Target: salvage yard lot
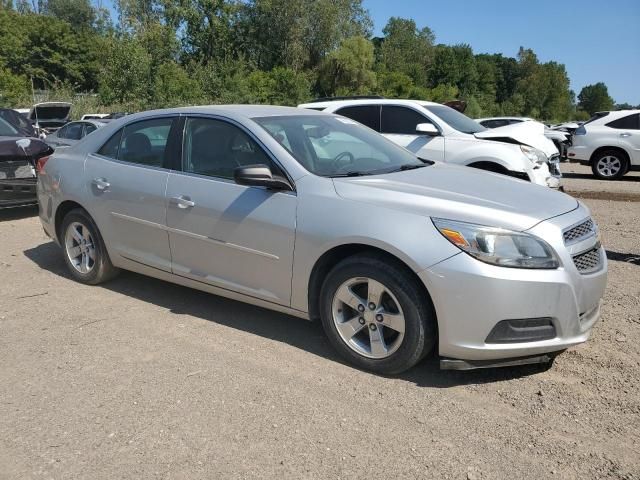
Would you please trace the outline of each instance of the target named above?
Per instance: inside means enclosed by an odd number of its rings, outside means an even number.
[[[640,173],[631,173],[618,183],[592,180],[586,167],[564,164],[566,190],[586,201],[596,218],[609,259],[609,284],[604,299],[603,316],[590,341],[561,355],[547,372],[528,367],[469,372],[440,372],[433,358],[397,378],[387,378],[362,372],[342,363],[327,343],[319,325],[127,272],[105,286],[89,287],[70,280],[58,248],[46,238],[33,209],[0,212],[0,479],[13,478],[285,478],[640,478]]]

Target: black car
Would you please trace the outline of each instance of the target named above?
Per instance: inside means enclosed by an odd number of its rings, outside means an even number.
[[[14,124],[7,120],[7,115],[0,115],[0,209],[4,208],[37,204],[36,183],[38,166],[53,152],[52,148],[42,141],[26,134],[25,130],[18,124]]]

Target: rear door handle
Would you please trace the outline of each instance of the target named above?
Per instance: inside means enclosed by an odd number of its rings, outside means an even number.
[[[175,196],[170,199],[170,204],[175,205],[179,208],[184,209],[191,208],[195,206],[195,202],[191,200],[188,196],[181,195],[179,196]]]
[[[107,179],[101,178],[97,178],[93,179],[92,183],[97,189],[101,191],[105,191],[109,189],[110,185],[111,184],[105,180]]]
[[[621,133],[620,136],[623,137],[630,137],[631,135],[631,133],[625,132],[623,133]]]

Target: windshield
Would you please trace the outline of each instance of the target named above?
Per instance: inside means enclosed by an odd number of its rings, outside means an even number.
[[[386,173],[425,166],[416,156],[369,129],[352,120],[342,117],[323,115],[302,115],[298,116],[281,116],[253,118],[261,126],[277,141],[305,168],[316,175],[333,177],[338,176],[353,176]]]
[[[423,108],[434,114],[454,129],[464,133],[471,134],[481,132],[486,130],[486,128],[470,118],[454,109],[444,105],[425,105]]]

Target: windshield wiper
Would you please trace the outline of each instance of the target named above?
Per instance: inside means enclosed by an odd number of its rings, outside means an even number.
[[[386,173],[391,173],[395,172],[411,170],[424,167],[428,165],[424,164],[406,164],[394,169],[389,171]]]
[[[370,173],[357,171],[348,171],[350,172],[338,173],[335,174],[329,176],[332,178],[343,177],[353,177],[370,175]]]

